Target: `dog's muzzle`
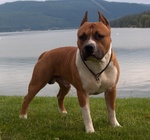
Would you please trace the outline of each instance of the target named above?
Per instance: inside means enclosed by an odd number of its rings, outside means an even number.
[[[103,57],[104,56],[101,50],[97,49],[96,48],[93,44],[89,44],[85,45],[82,51],[82,55],[81,53],[82,57],[82,58],[84,61],[91,60],[101,60]]]
[[[95,46],[91,44],[87,45],[86,45],[84,49],[85,49],[85,54],[86,52],[87,56],[92,56],[94,54]]]
[[[87,44],[89,45],[85,45],[82,51],[82,56],[84,61],[87,61],[87,59],[93,56],[94,56],[95,46],[92,44]]]

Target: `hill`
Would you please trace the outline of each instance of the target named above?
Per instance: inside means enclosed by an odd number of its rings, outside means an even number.
[[[149,28],[150,26],[150,11],[147,11],[143,12],[139,14],[131,15],[127,16],[114,20],[113,20],[110,22],[112,27],[136,27],[145,28]]]
[[[89,12],[89,20],[92,21],[97,21],[98,17],[97,13],[98,9],[100,11],[110,20],[121,17],[126,15],[139,13],[144,11],[146,10],[150,10],[150,5],[125,3],[109,2],[102,0],[58,0],[56,1],[47,1],[43,2],[31,1],[19,1],[11,3],[8,3],[0,5],[0,32],[12,31],[33,30],[41,30],[56,29],[77,28],[80,24],[82,18],[84,14],[87,9]]]

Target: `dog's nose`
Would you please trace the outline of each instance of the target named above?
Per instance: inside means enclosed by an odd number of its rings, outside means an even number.
[[[92,54],[94,51],[94,45],[90,44],[85,46],[85,51],[88,53]]]

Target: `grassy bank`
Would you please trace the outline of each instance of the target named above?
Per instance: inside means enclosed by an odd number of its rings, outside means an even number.
[[[78,103],[77,98],[71,97],[66,97],[65,103],[68,113],[67,115],[62,115],[58,112],[57,105],[57,99],[52,97],[36,97],[31,103],[28,110],[28,119],[26,120],[19,119],[19,113],[22,103],[23,97],[12,97],[0,96],[0,140],[61,140],[100,140],[98,139],[105,140],[139,140],[148,140],[150,137],[150,118],[146,117],[150,115],[150,98],[143,98],[117,99],[117,116],[118,120],[123,127],[121,128],[112,128],[109,124],[107,117],[107,113],[104,98],[90,98],[91,109],[91,113],[96,133],[92,134],[86,134],[84,128],[83,122],[80,110]]]

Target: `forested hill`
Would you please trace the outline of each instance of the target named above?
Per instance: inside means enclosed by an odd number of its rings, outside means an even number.
[[[139,14],[126,16],[112,21],[110,22],[112,27],[134,27],[145,28],[149,28],[150,26],[150,11],[145,11],[147,12],[143,12]]]
[[[12,31],[33,30],[40,30],[57,29],[78,28],[80,24],[82,18],[86,10],[87,11],[88,9],[89,15],[89,20],[92,21],[96,21],[98,20],[98,16],[97,11],[100,11],[110,20],[121,17],[126,15],[139,13],[148,10],[150,10],[150,5],[125,3],[109,2],[102,0],[53,0],[43,2],[31,1],[19,1],[11,3],[8,3],[0,5],[0,32]]]

